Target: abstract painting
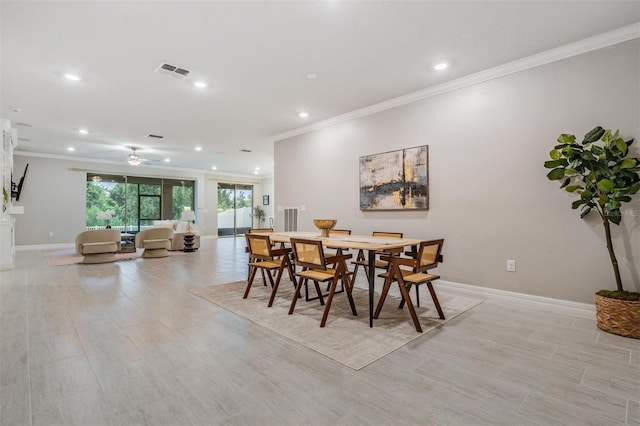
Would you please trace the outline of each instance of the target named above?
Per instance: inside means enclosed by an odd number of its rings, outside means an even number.
[[[373,210],[428,210],[428,145],[399,150],[360,157],[360,210],[366,211]]]

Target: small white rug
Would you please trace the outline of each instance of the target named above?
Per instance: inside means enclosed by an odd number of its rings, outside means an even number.
[[[267,308],[271,288],[255,281],[247,299],[242,299],[246,281],[223,284],[190,290],[190,292],[277,333],[356,370],[360,369],[440,326],[484,301],[480,299],[462,296],[438,295],[446,320],[440,320],[426,288],[421,289],[421,307],[416,307],[423,333],[416,332],[407,309],[398,309],[400,300],[389,294],[379,317],[370,329],[368,315],[368,290],[355,288],[353,294],[358,316],[351,315],[346,293],[335,294],[325,328],[319,327],[324,307],[316,300],[306,302],[304,298],[298,300],[294,313],[287,315],[293,292],[293,285],[287,279],[282,280],[273,307]],[[380,296],[377,292],[374,299],[374,308]],[[316,295],[310,284],[311,296]]]
[[[43,252],[49,266],[61,266],[75,264],[79,264],[83,261],[84,256],[77,254],[74,249],[61,249],[57,250],[52,250]],[[115,253],[116,261],[129,260],[140,258],[143,252],[143,249],[139,249],[135,252],[121,253]],[[184,254],[184,252],[178,251],[170,251],[169,254],[171,256]],[[95,265],[101,265],[99,263]]]

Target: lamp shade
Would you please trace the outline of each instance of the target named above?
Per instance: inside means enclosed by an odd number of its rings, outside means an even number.
[[[187,221],[191,221],[195,220],[195,212],[192,210],[186,210],[182,212],[181,216],[181,220]]]

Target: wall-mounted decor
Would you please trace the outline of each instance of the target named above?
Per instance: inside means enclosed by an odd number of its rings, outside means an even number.
[[[399,150],[360,157],[360,209],[364,211],[377,210],[428,210],[428,145]]]
[[[263,195],[263,205],[269,205],[269,195]]]

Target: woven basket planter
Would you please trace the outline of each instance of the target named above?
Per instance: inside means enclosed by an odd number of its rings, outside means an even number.
[[[597,327],[607,332],[627,337],[640,339],[640,301],[628,301],[604,297],[595,294],[596,311]]]

